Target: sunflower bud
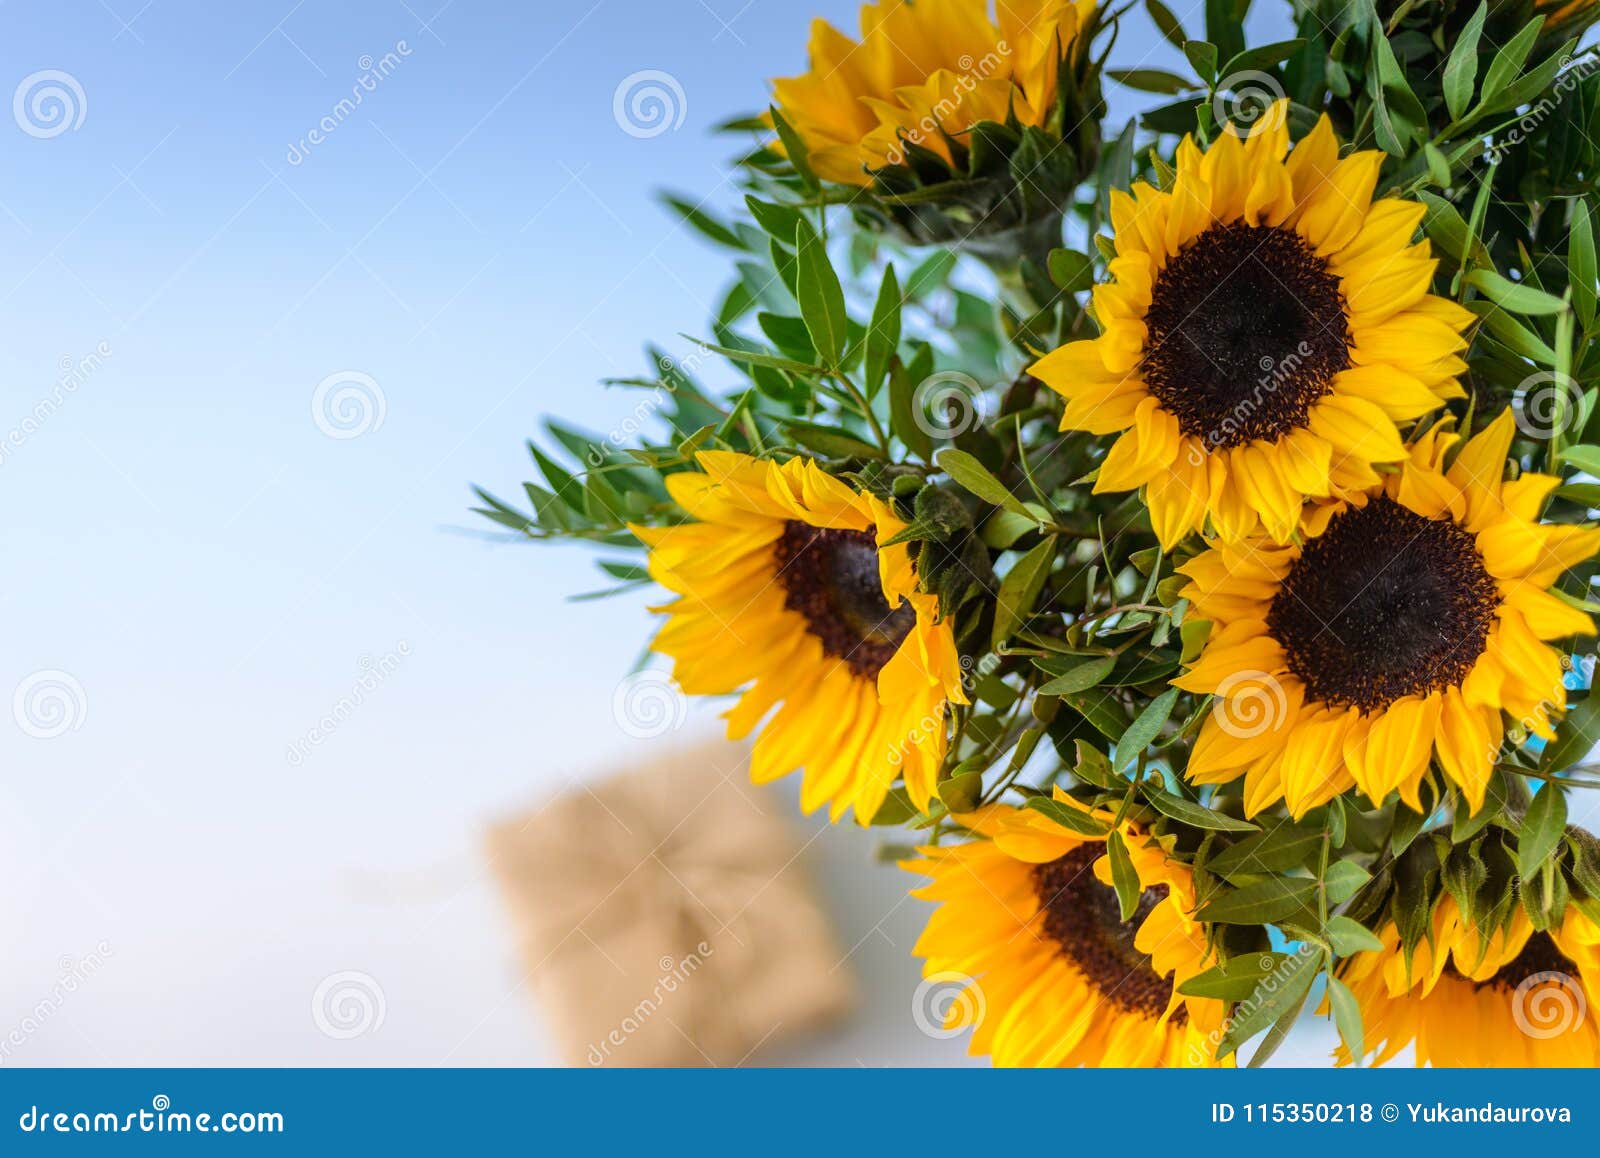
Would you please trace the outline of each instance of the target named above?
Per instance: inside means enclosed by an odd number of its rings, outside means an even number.
[[[992,247],[1003,236],[1057,221],[1079,183],[1094,169],[1099,153],[1099,121],[1104,114],[1098,65],[1088,50],[1102,23],[1093,0],[1039,0],[1000,4],[993,19],[984,3],[934,5],[884,0],[862,7],[862,40],[854,41],[820,19],[813,24],[807,73],[774,81],[774,124],[781,128],[776,150],[821,182],[856,189],[850,203],[864,220],[914,243],[950,243],[982,239]]]

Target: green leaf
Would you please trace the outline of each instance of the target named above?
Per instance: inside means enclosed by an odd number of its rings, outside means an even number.
[[[1071,249],[1059,248],[1051,251],[1048,256],[1048,272],[1052,282],[1056,287],[1067,293],[1076,293],[1092,288],[1094,281],[1094,270],[1092,261],[1082,253]]]
[[[1365,1055],[1363,1024],[1360,1005],[1352,991],[1338,978],[1330,975],[1328,979],[1327,994],[1338,1031],[1353,1059],[1358,1063]]]
[[[1329,918],[1326,925],[1326,931],[1335,953],[1342,958],[1360,951],[1380,950],[1383,943],[1378,937],[1358,922],[1348,916],[1336,915]]]
[[[1257,954],[1240,954],[1190,978],[1179,986],[1178,992],[1185,996],[1215,999],[1232,1002],[1244,1001],[1253,993],[1263,979],[1276,973],[1289,958],[1284,953],[1264,952]]]
[[[1147,68],[1107,69],[1105,75],[1124,86],[1140,91],[1166,95],[1175,95],[1195,90],[1198,86],[1188,79],[1159,69]]]
[[[1405,156],[1407,143],[1425,133],[1426,115],[1417,98],[1410,88],[1389,39],[1379,29],[1372,38],[1373,76],[1369,77],[1369,86],[1372,94],[1373,132],[1378,145],[1393,156]]]
[[[1497,53],[1486,71],[1481,93],[1481,103],[1487,105],[1519,74],[1541,31],[1544,21],[1544,17],[1536,17],[1526,25]]]
[[[1196,914],[1198,920],[1228,924],[1265,925],[1292,915],[1310,906],[1316,898],[1317,882],[1313,879],[1276,877],[1234,890],[1224,891],[1202,906]]]
[[[938,787],[939,798],[952,813],[970,812],[978,806],[982,795],[982,770],[974,770],[957,774],[940,783]]]
[[[1518,871],[1524,882],[1531,882],[1559,845],[1565,832],[1567,806],[1564,791],[1556,783],[1545,783],[1535,795],[1524,816],[1518,839]]]
[[[1087,783],[1101,787],[1109,787],[1115,782],[1107,756],[1083,739],[1075,739],[1074,746],[1076,757],[1073,770],[1075,776]]]
[[[570,509],[579,514],[585,513],[583,500],[584,488],[574,475],[555,462],[530,441],[527,445],[530,452],[550,488]]]
[[[1120,832],[1112,831],[1107,840],[1107,848],[1112,874],[1114,888],[1119,901],[1121,921],[1128,922],[1136,913],[1143,890],[1140,880]]]
[[[1293,56],[1303,48],[1307,42],[1303,37],[1266,44],[1240,52],[1227,61],[1220,70],[1224,77],[1231,77],[1242,72],[1264,72]]]
[[[787,245],[795,236],[800,216],[800,211],[791,206],[766,202],[748,194],[745,199],[747,206],[758,225],[771,237]]]
[[[1558,314],[1566,308],[1561,298],[1530,286],[1514,282],[1491,270],[1479,268],[1467,275],[1466,282],[1476,288],[1492,301],[1513,313],[1538,316]]]
[[[1487,13],[1487,0],[1482,1],[1459,35],[1444,68],[1442,85],[1449,113],[1453,120],[1461,120],[1470,106],[1478,63],[1478,45]]]
[[[798,221],[795,239],[797,262],[797,297],[803,318],[817,351],[827,365],[836,366],[848,339],[848,321],[841,284],[828,259],[825,246],[808,221],[802,216]]]
[[[935,251],[915,268],[907,279],[905,296],[907,300],[917,301],[943,285],[957,262],[956,254],[947,248]]]
[[[807,364],[777,355],[769,354],[758,351],[748,351],[719,345],[694,338],[689,335],[681,335],[688,340],[733,362],[776,369],[810,378],[816,378],[827,373],[824,368]]]
[[[1465,304],[1469,309],[1483,319],[1485,329],[1514,353],[1547,366],[1554,366],[1557,359],[1556,351],[1531,329],[1520,322],[1503,308],[1486,299],[1472,299]]]
[[[1205,41],[1189,40],[1182,46],[1186,57],[1200,79],[1208,85],[1212,84],[1217,78],[1217,69],[1219,58],[1219,52],[1215,45]]]
[[[663,193],[659,196],[662,203],[680,215],[685,222],[709,239],[727,247],[743,251],[746,247],[742,239],[727,226],[694,204],[677,196]]]
[[[1115,666],[1115,656],[1101,656],[1090,658],[1049,681],[1038,689],[1040,695],[1059,695],[1082,692],[1099,685]]]
[[[1554,493],[1554,497],[1571,501],[1589,509],[1600,508],[1600,484],[1592,483],[1570,483],[1557,488]]]
[[[1591,216],[1588,204],[1583,198],[1573,200],[1571,228],[1568,251],[1569,276],[1573,303],[1579,319],[1585,331],[1592,327],[1596,316],[1597,297],[1596,293],[1597,261]]]
[[[1563,449],[1560,458],[1561,462],[1589,474],[1600,474],[1600,446],[1585,444],[1579,444]]]
[[[1248,821],[1236,819],[1178,796],[1154,788],[1146,787],[1143,792],[1147,800],[1154,808],[1171,818],[1198,828],[1220,831],[1258,831],[1258,826]]]
[[[1179,689],[1171,687],[1149,703],[1129,725],[1115,746],[1115,770],[1120,772],[1128,768],[1156,737],[1169,718],[1175,704]]]
[[[1413,811],[1408,807],[1397,805],[1390,833],[1390,851],[1392,856],[1398,856],[1414,841],[1428,818],[1424,813]]]
[[[1441,150],[1430,142],[1426,142],[1424,146],[1424,156],[1431,179],[1441,188],[1447,188],[1451,183],[1451,171],[1449,161]]]
[[[1569,710],[1556,728],[1556,738],[1545,747],[1540,760],[1541,768],[1550,771],[1560,771],[1582,760],[1600,741],[1600,694],[1592,690],[1586,698],[1578,702]]]
[[[1310,992],[1312,982],[1308,982],[1305,990],[1283,1009],[1252,1054],[1246,1068],[1261,1068],[1282,1045],[1298,1020]],[[1316,963],[1312,968],[1311,979],[1313,983],[1322,966],[1325,957],[1319,952],[1316,956]]]
[[[769,109],[769,115],[778,134],[786,157],[806,188],[813,192],[820,190],[820,183],[809,164],[808,151],[803,139],[787,121],[776,107],[772,105]]]
[[[889,827],[903,825],[920,815],[919,811],[911,801],[904,787],[897,787],[890,791],[870,821],[872,827]]]
[[[1177,16],[1160,0],[1145,0],[1145,5],[1153,22],[1166,40],[1174,47],[1182,50],[1188,38]]]
[[[890,264],[886,267],[865,339],[865,361],[863,375],[863,389],[869,399],[876,395],[888,372],[890,363],[898,347],[901,329],[901,301],[900,288],[894,266]]]
[[[932,462],[932,438],[924,423],[917,421],[915,394],[916,381],[913,371],[896,361],[891,363],[889,374],[890,427],[912,455],[925,462]]]
[[[1238,1006],[1217,1051],[1219,1057],[1225,1057],[1235,1052],[1241,1044],[1285,1017],[1291,1018],[1299,1011],[1320,968],[1322,957],[1321,953],[1287,955],[1273,972],[1263,977],[1256,987]]]
[[[945,450],[938,455],[937,465],[964,489],[991,504],[1032,518],[1032,512],[974,456],[954,448]]]
[[[1086,720],[1101,734],[1111,740],[1117,739],[1126,727],[1127,717],[1115,699],[1102,689],[1096,687],[1077,692],[1059,692],[1061,699]]]
[[[785,429],[797,444],[826,456],[841,458],[859,457],[868,458],[883,458],[883,452],[880,448],[848,432],[829,427],[809,423],[791,422],[785,424]]]
[[[1419,191],[1417,197],[1428,208],[1423,223],[1423,229],[1428,238],[1442,249],[1460,264],[1465,265],[1469,259],[1479,264],[1489,264],[1489,256],[1481,241],[1474,240],[1469,244],[1469,230],[1467,224],[1453,204],[1430,191]]]
[[[1102,837],[1108,830],[1108,826],[1082,811],[1049,797],[1038,796],[1027,799],[1026,806],[1040,813],[1062,827],[1081,835]]]
[[[1036,531],[1039,526],[1039,519],[1022,516],[1008,510],[1000,509],[993,512],[980,529],[980,536],[985,544],[997,550],[1002,550],[1011,546],[1024,535]]]
[[[1371,874],[1364,868],[1352,861],[1339,861],[1330,866],[1324,878],[1324,882],[1329,903],[1334,905],[1341,904],[1355,895],[1371,878]]]
[[[1305,866],[1311,861],[1323,838],[1320,829],[1299,828],[1289,823],[1281,823],[1269,830],[1245,837],[1207,860],[1205,866],[1207,871],[1226,878],[1231,875],[1281,872]]]
[[[1244,21],[1251,0],[1204,0],[1206,38],[1218,46],[1222,56],[1230,57],[1243,49],[1245,38]]]
[[[1008,639],[1032,611],[1050,571],[1058,546],[1057,540],[1052,536],[1038,544],[1014,563],[1001,583],[996,603],[991,645],[997,648]]]

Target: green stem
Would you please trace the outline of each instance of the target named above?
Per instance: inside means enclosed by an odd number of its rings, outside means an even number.
[[[843,373],[835,372],[832,376],[846,389],[872,430],[874,437],[886,458],[890,457],[890,446],[888,438],[864,393]]]

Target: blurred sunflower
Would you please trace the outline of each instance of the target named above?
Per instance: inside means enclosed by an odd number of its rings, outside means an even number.
[[[688,695],[740,693],[739,702],[726,714],[730,738],[744,738],[776,707],[753,748],[752,778],[763,783],[805,766],[801,802],[808,813],[827,801],[834,822],[852,807],[863,825],[871,820],[899,775],[916,807],[926,810],[946,748],[945,715],[947,703],[967,703],[952,626],[939,620],[936,596],[918,592],[914,567],[905,545],[882,546],[906,526],[885,503],[832,477],[810,461],[796,458],[780,464],[730,452],[701,452],[697,470],[667,477],[669,494],[697,521],[669,528],[630,528],[649,548],[650,576],[680,597],[656,610],[668,614],[652,649],[673,658],[673,677]]]
[[[1409,970],[1392,922],[1378,933],[1384,947],[1353,955],[1339,974],[1361,1004],[1367,1049],[1376,1053],[1374,1064],[1384,1063],[1414,1041],[1416,1064],[1443,1067],[1600,1067],[1600,929],[1569,903],[1559,928],[1537,933],[1519,906],[1507,927],[1486,938],[1464,920],[1454,900],[1447,893],[1435,912],[1432,936],[1417,944]],[[1349,1051],[1341,1046],[1335,1055],[1340,1064],[1351,1063]]]
[[[921,849],[923,858],[900,866],[933,879],[911,895],[940,903],[914,949],[929,979],[959,978],[969,984],[944,1010],[945,1030],[973,1027],[970,1054],[990,1054],[999,1066],[1211,1066],[1223,1032],[1224,1008],[1219,1000],[1180,997],[1175,987],[1206,968],[1206,932],[1191,916],[1196,904],[1192,874],[1153,840],[1124,825],[1122,836],[1143,890],[1133,917],[1123,921],[1104,838],[1080,835],[1036,811],[994,804],[956,819],[988,839]],[[1082,815],[1086,827],[1111,828],[1111,815],[1086,809],[1057,789],[1056,801]]]
[[[950,140],[984,121],[1044,126],[1055,110],[1060,65],[1093,17],[1095,0],[1000,0],[991,18],[989,0],[879,0],[860,9],[861,41],[854,41],[820,18],[812,22],[807,73],[773,81],[776,103],[806,144],[811,168],[825,180],[864,187],[873,184],[873,171],[906,163],[908,142],[955,165]]]
[[[1550,738],[1550,713],[1565,706],[1561,655],[1545,642],[1594,631],[1590,616],[1548,590],[1565,571],[1600,549],[1600,527],[1539,524],[1541,505],[1560,480],[1537,473],[1502,482],[1515,423],[1508,410],[1445,462],[1460,438],[1438,425],[1414,443],[1400,468],[1374,488],[1308,508],[1298,526],[1304,541],[1278,548],[1265,536],[1212,548],[1178,568],[1190,581],[1182,593],[1213,627],[1199,658],[1174,684],[1217,697],[1194,746],[1185,774],[1195,783],[1225,783],[1243,774],[1247,815],[1283,798],[1296,818],[1355,784],[1376,804],[1395,790],[1414,809],[1432,756],[1477,811],[1505,734],[1502,713],[1509,712],[1524,730]]]
[[[1398,426],[1464,395],[1457,382],[1471,313],[1428,292],[1436,263],[1426,241],[1413,243],[1425,206],[1397,199],[1372,200],[1384,154],[1367,150],[1339,159],[1339,144],[1326,117],[1290,153],[1285,100],[1264,111],[1244,141],[1230,124],[1204,153],[1187,136],[1177,150],[1177,177],[1165,192],[1137,182],[1131,194],[1111,193],[1116,256],[1109,265],[1111,280],[1092,291],[1100,337],[1067,344],[1037,362],[1030,371],[1067,400],[1060,427],[1118,437],[1099,467],[1096,492],[1143,488],[1156,532],[1167,548],[1210,523],[1226,541],[1264,530],[1277,543],[1291,538],[1303,500],[1376,485],[1375,465],[1405,457]]]

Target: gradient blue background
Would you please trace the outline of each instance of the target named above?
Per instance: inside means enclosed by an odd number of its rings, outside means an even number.
[[[766,77],[801,70],[811,14],[854,28],[853,3],[723,0],[538,4],[376,0],[358,3],[9,2],[0,7],[0,97],[42,68],[69,71],[87,97],[82,126],[50,139],[32,138],[0,114],[0,432],[13,428],[50,392],[63,360],[111,351],[65,405],[0,462],[0,523],[8,540],[0,592],[0,699],[37,670],[68,671],[85,689],[81,725],[54,740],[29,737],[0,711],[1,1038],[49,992],[66,960],[110,945],[108,964],[6,1058],[5,1063],[540,1063],[550,1056],[523,994],[512,934],[478,848],[484,823],[651,749],[617,729],[611,695],[649,632],[643,598],[570,605],[564,596],[600,585],[583,550],[490,544],[467,511],[470,480],[510,496],[531,472],[520,443],[551,410],[605,432],[639,401],[595,382],[641,369],[645,338],[681,352],[680,331],[701,332],[727,267],[651,199],[659,185],[733,204],[727,161],[738,145],[708,127],[764,103]],[[870,836],[800,823],[870,1001],[860,1019],[830,1039],[778,1050],[764,1061],[959,1063],[962,1043],[925,1039],[908,1016],[917,967],[908,953],[924,915],[894,871],[869,865]],[[317,983],[339,969],[371,973],[387,997],[383,1027],[349,1042],[318,1033],[308,1006]],[[387,400],[383,426],[351,441],[325,437],[310,414],[316,383],[342,369],[370,374]],[[682,127],[645,140],[624,133],[612,116],[617,82],[643,68],[671,72],[686,95]],[[349,690],[363,660],[410,652],[364,706],[298,767],[285,754]],[[286,154],[356,83],[362,56],[380,57],[404,40],[410,55],[299,165]],[[1112,64],[1177,65],[1138,12],[1126,25]],[[1255,15],[1259,42],[1289,34],[1286,4]],[[1116,125],[1147,98],[1112,89]],[[1172,5],[1198,35],[1200,0]],[[1317,1058],[1328,1036],[1315,1032],[1303,1056]],[[684,736],[715,726],[697,712]]]

